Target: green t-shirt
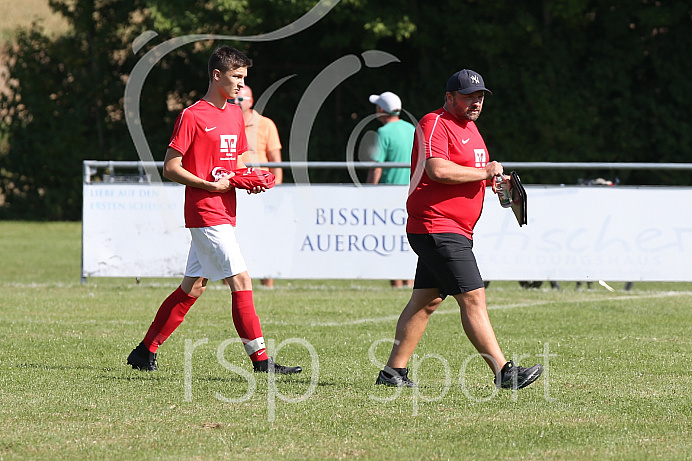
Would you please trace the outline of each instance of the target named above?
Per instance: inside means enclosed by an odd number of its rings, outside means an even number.
[[[411,123],[403,120],[399,120],[394,122],[390,122],[384,125],[377,130],[378,137],[377,148],[375,152],[375,159],[379,162],[410,162],[412,150],[415,128]],[[410,168],[383,168],[381,178],[379,184],[408,184],[410,177]]]

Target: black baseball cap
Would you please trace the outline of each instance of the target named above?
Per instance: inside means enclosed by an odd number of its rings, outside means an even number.
[[[469,94],[481,90],[491,94],[493,93],[485,87],[483,79],[481,75],[474,71],[466,69],[464,69],[457,72],[450,77],[447,83],[446,90],[448,92],[458,91],[462,94]]]

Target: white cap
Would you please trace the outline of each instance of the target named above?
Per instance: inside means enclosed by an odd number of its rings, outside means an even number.
[[[400,98],[395,94],[391,92],[385,92],[379,95],[372,95],[368,98],[370,102],[379,106],[386,112],[393,115],[398,115],[402,108],[402,104]]]

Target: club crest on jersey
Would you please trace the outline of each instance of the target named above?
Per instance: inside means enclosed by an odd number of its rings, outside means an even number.
[[[475,167],[478,168],[483,168],[487,165],[486,153],[484,149],[474,149],[475,157]]]
[[[220,135],[220,153],[225,155],[223,156],[231,159],[235,158],[236,150],[236,146],[238,138],[238,135]]]

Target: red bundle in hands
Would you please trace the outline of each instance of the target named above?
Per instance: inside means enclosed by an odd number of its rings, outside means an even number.
[[[230,184],[234,187],[244,189],[251,190],[258,186],[264,187],[266,189],[271,189],[275,184],[275,175],[268,171],[256,168],[249,167],[240,169],[233,170],[234,176],[230,177],[229,180]],[[212,175],[217,181],[223,177],[230,174],[230,172],[221,167],[217,167],[212,170]]]

